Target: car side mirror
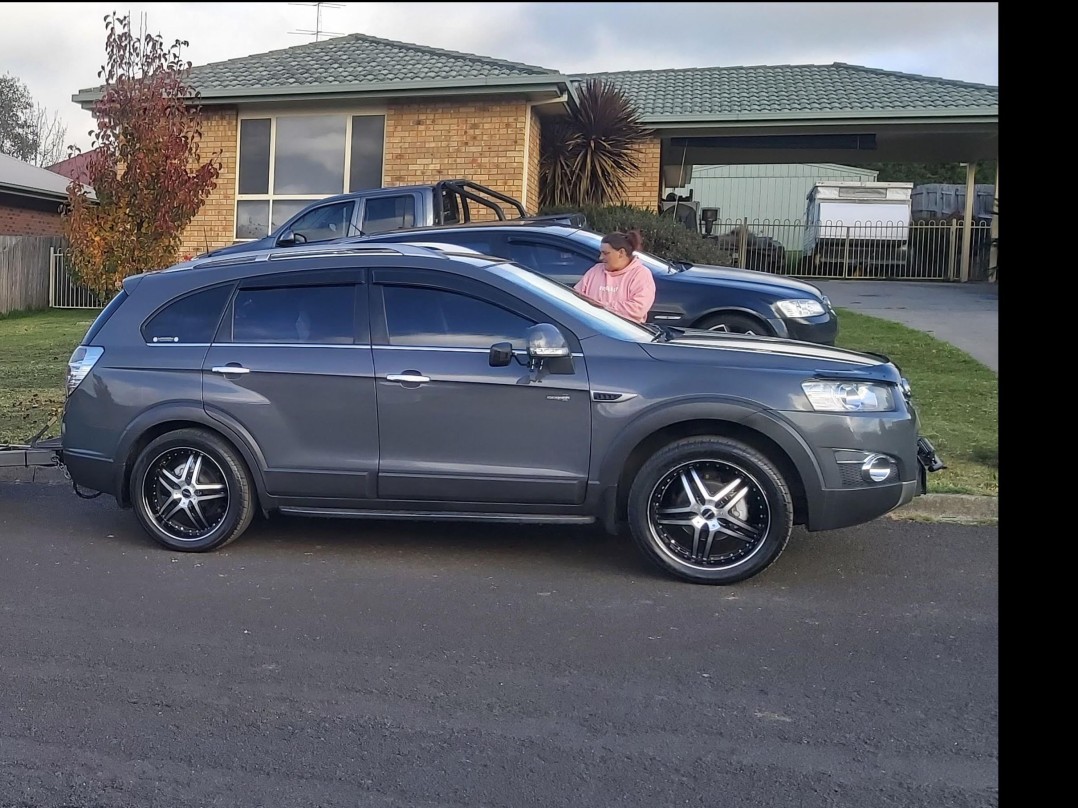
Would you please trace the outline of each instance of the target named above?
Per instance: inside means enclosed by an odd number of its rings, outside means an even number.
[[[548,323],[541,323],[527,329],[526,336],[529,367],[536,369],[541,368],[545,362],[570,357],[570,350],[568,344],[560,330]]]
[[[526,333],[527,345],[527,352],[530,359],[540,360],[570,356],[570,349],[562,333],[553,325],[546,323],[541,323],[527,329]]]
[[[281,235],[276,242],[277,246],[294,246],[306,243],[308,239],[302,233],[298,233],[288,230]]]
[[[506,367],[515,359],[511,342],[500,342],[491,346],[489,354],[489,365],[492,367]]]

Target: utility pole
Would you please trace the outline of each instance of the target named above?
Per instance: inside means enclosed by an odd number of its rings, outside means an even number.
[[[323,2],[290,2],[289,5],[315,7],[316,9],[316,25],[314,30],[300,30],[288,32],[293,34],[308,35],[313,35],[316,42],[320,41],[321,35],[334,36],[342,36],[343,34],[337,32],[325,31],[322,28],[322,13],[323,7],[328,8],[340,8],[345,5],[341,3]]]

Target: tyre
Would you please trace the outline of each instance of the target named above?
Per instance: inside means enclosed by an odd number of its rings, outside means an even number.
[[[249,525],[253,517],[256,503],[252,479],[244,460],[234,448],[215,434],[201,429],[182,429],[164,434],[148,444],[137,457],[130,480],[130,500],[140,524],[159,543],[172,551],[201,552],[219,548],[239,537]]]
[[[712,436],[683,438],[662,448],[644,463],[631,485],[628,501],[628,520],[635,542],[646,557],[670,575],[695,583],[728,585],[753,577],[775,561],[785,547],[792,531],[793,509],[790,488],[774,465],[756,450],[736,440]]]
[[[736,313],[721,313],[704,318],[694,327],[706,330],[759,335],[764,336],[774,336],[773,331],[757,320],[747,315]]]

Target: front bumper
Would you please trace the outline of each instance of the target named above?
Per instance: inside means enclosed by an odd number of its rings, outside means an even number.
[[[785,326],[789,338],[804,341],[831,346],[835,345],[838,333],[838,319],[832,312],[814,317],[802,318],[783,318],[781,321]]]
[[[873,520],[911,501],[927,492],[927,474],[946,468],[929,440],[918,436],[917,447],[917,471],[915,479],[903,481],[877,487],[865,487],[846,489],[826,489],[820,492],[820,498],[810,510],[810,519],[805,528],[810,531],[830,530],[859,525]]]

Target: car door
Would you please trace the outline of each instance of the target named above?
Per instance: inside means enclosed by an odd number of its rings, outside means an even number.
[[[379,445],[378,496],[383,499],[505,504],[578,504],[584,501],[589,470],[591,418],[587,372],[578,347],[570,373],[534,372],[516,361],[504,367],[490,367],[489,350],[494,343],[510,342],[523,353],[527,328],[543,320],[543,315],[490,285],[432,270],[393,269],[373,271],[371,324],[378,407]]]
[[[295,239],[292,243],[299,244],[314,243],[336,239],[356,234],[352,225],[356,204],[356,200],[347,200],[317,207],[303,214],[287,227],[287,232],[291,232]]]
[[[373,367],[367,319],[368,293],[364,269],[313,269],[302,272],[255,276],[240,282],[203,365],[203,400],[207,412],[249,436],[264,460],[268,492],[281,497],[355,499],[373,496],[377,463],[377,430]]]

